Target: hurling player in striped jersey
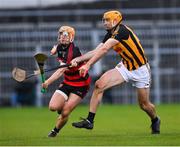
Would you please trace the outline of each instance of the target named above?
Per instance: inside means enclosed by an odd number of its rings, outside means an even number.
[[[59,79],[62,75],[64,78],[63,82],[60,85],[55,91],[51,98],[50,102],[49,103],[49,109],[52,111],[57,111],[59,115],[57,119],[57,122],[55,126],[50,132],[47,137],[55,137],[63,127],[66,123],[70,114],[75,108],[82,100],[84,98],[88,91],[90,83],[90,77],[88,73],[83,77],[80,76],[79,72],[79,68],[85,64],[83,61],[75,67],[64,68],[60,68],[51,75],[42,85],[43,88],[46,88],[55,81],[59,80]],[[51,51],[52,56],[53,55],[57,54],[57,59],[60,64],[70,64],[71,60],[82,55],[79,49],[74,43],[75,31],[73,27],[67,26],[61,26],[58,32],[58,44],[53,47]]]
[[[72,65],[74,66],[83,61],[87,63],[80,68],[80,75],[85,76],[88,71],[91,67],[93,65],[100,59],[109,51],[112,49],[118,54],[116,55],[121,57],[121,60],[117,66],[113,69],[107,71],[96,81],[94,90],[91,99],[90,104],[90,108],[88,117],[79,122],[75,122],[71,124],[75,127],[80,128],[93,129],[94,122],[94,118],[99,104],[103,96],[103,92],[107,89],[120,84],[127,82],[131,82],[134,87],[136,87],[139,105],[142,110],[146,112],[149,117],[151,121],[151,134],[160,134],[160,119],[157,115],[155,110],[155,106],[150,102],[149,98],[151,77],[150,72],[150,67],[147,59],[145,55],[144,50],[138,38],[135,34],[131,29],[131,28],[123,24],[122,23],[122,16],[120,12],[115,10],[105,12],[102,19],[104,27],[107,31],[107,32],[102,41],[95,49],[87,53],[80,57],[76,58],[71,61]]]

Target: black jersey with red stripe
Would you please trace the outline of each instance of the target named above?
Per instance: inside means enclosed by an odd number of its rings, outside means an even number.
[[[78,87],[85,86],[89,86],[90,82],[90,77],[88,73],[87,74],[85,77],[81,77],[79,74],[79,70],[78,70],[83,64],[84,66],[84,62],[80,63],[77,67],[67,68],[69,69],[64,72],[64,81],[63,81],[64,83],[69,85]],[[57,50],[58,56],[58,60],[62,61],[61,62],[69,64],[71,61],[73,59],[82,55],[78,47],[73,44],[75,43],[70,43],[70,45],[68,46],[58,45]]]

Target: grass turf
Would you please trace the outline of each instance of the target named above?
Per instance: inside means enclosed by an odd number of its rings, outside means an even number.
[[[64,145],[73,146],[95,146],[93,145],[100,146],[117,146],[115,145],[121,146],[130,145],[137,146],[135,145],[150,146],[169,146],[173,145],[180,146],[180,105],[161,105],[157,107],[158,114],[161,118],[161,135],[150,135],[150,121],[146,114],[142,111],[135,105],[101,105],[96,116],[95,122],[95,126],[93,130],[89,130],[73,128],[70,124],[74,121],[78,121],[79,116],[86,116],[88,111],[88,106],[80,106],[73,111],[67,124],[61,131],[59,135],[55,138],[48,138],[47,135],[54,126],[56,120],[57,114],[49,111],[47,107],[43,108],[0,108],[0,145],[3,146],[7,145],[9,146],[13,145],[18,146],[40,146],[44,145],[49,146],[66,146]]]

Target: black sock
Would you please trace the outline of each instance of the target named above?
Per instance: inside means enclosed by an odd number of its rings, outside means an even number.
[[[59,133],[60,129],[59,129],[55,127],[53,130],[57,133]]]
[[[155,123],[158,119],[157,115],[155,118],[150,121],[153,123]]]
[[[92,123],[93,123],[95,115],[95,113],[89,112],[87,119]]]

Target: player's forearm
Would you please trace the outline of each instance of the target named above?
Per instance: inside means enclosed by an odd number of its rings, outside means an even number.
[[[97,51],[94,55],[86,64],[90,66],[91,66],[97,62],[101,57],[105,55],[108,51],[106,48],[102,48],[101,50]]]
[[[103,43],[100,43],[94,50],[90,51],[83,55],[79,57],[77,57],[77,59],[78,63],[83,61],[87,61],[93,57],[95,55],[96,51],[100,49],[103,45]]]
[[[64,70],[60,69],[59,69],[49,77],[46,81],[48,84],[49,86],[51,84],[59,78],[61,77],[64,72]]]
[[[99,59],[103,56],[114,46],[118,43],[118,41],[112,38],[108,39],[103,45],[103,43],[99,44],[98,48],[99,49],[95,50],[94,56],[86,63],[89,67],[96,63]]]
[[[80,62],[89,60],[91,58],[94,56],[94,50],[91,51],[79,57],[78,58],[78,59]]]

